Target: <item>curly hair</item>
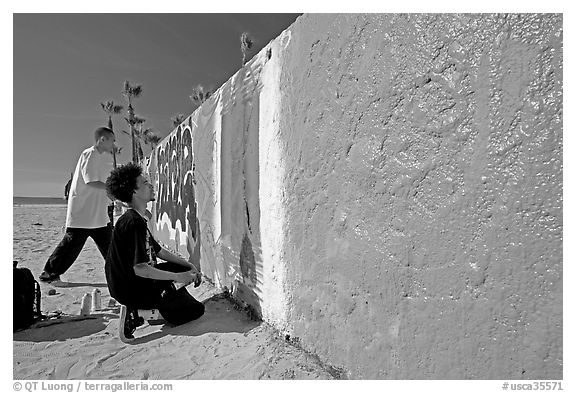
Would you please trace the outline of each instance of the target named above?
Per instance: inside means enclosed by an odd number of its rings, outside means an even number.
[[[106,191],[115,198],[123,202],[128,203],[132,202],[132,197],[137,187],[137,180],[140,175],[142,175],[142,168],[138,165],[133,163],[129,163],[118,167],[112,171],[106,181]]]

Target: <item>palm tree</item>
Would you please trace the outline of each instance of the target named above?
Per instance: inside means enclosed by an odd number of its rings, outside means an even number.
[[[195,87],[194,87],[192,91],[192,95],[190,95],[191,100],[195,103],[198,107],[202,105],[205,101],[209,99],[212,94],[212,91],[208,89],[205,90],[204,86],[200,84]]]
[[[112,152],[113,158],[113,167],[116,168],[117,166],[117,160],[116,156],[122,152],[123,147],[114,146],[113,153]]]
[[[133,114],[131,119],[125,119],[129,126],[131,132],[123,131],[123,132],[131,137],[132,143],[132,162],[139,163],[143,159],[142,142],[142,125],[146,120],[137,116]]]
[[[171,122],[172,120],[172,125],[175,129],[177,127],[185,120],[186,116],[183,114],[178,114],[170,118]]]
[[[142,134],[144,139],[143,140],[145,144],[149,144],[153,150],[157,145],[158,145],[162,138],[160,136],[156,135],[154,131],[150,128],[149,128],[145,130],[144,130]]]
[[[242,66],[246,65],[248,52],[249,52],[253,45],[253,41],[252,40],[249,36],[247,32],[243,32],[245,33],[242,33],[240,39],[241,43],[242,61]]]
[[[137,155],[138,155],[136,142],[134,132],[134,111],[132,105],[132,99],[137,98],[141,95],[142,91],[142,85],[131,85],[129,81],[125,81],[123,89],[122,94],[126,99],[128,103],[128,117],[126,120],[130,127],[130,134],[132,142],[132,162],[138,162]]]
[[[100,103],[101,106],[103,111],[107,114],[108,118],[108,128],[113,129],[112,116],[115,114],[119,114],[123,110],[123,106],[119,105],[117,105],[112,101],[108,101]]]
[[[142,86],[140,85],[131,85],[129,81],[125,81],[123,89],[122,94],[126,99],[127,100],[129,105],[128,109],[132,108],[131,103],[132,105],[132,98],[138,98],[142,92]]]
[[[134,132],[136,149],[137,153],[137,157],[136,157],[138,162],[142,162],[144,156],[142,148],[142,130],[143,124],[146,120],[145,119],[134,116]]]

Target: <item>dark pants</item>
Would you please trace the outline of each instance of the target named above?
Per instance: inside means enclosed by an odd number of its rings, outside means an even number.
[[[111,241],[112,233],[112,224],[107,225],[109,226],[91,229],[77,228],[66,228],[66,232],[63,238],[46,262],[44,269],[47,272],[53,274],[63,274],[70,268],[77,258],[83,248],[88,237],[92,238],[96,244],[101,254],[105,258]]]
[[[156,307],[166,321],[174,325],[180,325],[199,318],[204,314],[205,310],[204,304],[200,302],[190,295],[185,287],[176,290],[173,285],[173,281],[161,280],[154,280],[154,284],[159,290],[161,297]],[[174,263],[167,262],[165,263],[158,263],[155,267],[160,270],[175,272],[180,272],[189,271],[190,269]]]

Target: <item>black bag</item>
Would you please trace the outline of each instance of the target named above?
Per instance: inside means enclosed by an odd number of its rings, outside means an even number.
[[[13,271],[13,331],[15,331],[26,328],[33,324],[36,320],[42,318],[41,309],[41,295],[39,283],[35,280],[31,271],[27,268],[17,268],[17,261],[13,261],[14,266]]]

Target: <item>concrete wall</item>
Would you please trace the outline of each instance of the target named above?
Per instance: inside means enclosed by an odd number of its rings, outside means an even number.
[[[155,207],[157,236],[186,254],[195,254],[203,271],[221,287],[228,287],[267,321],[334,366],[342,367],[350,378],[439,379],[562,379],[562,15],[304,15],[266,47],[164,141],[154,156],[162,196]],[[171,183],[187,191],[168,193]]]
[[[284,323],[287,307],[284,300],[281,272],[286,266],[280,258],[283,214],[274,194],[278,193],[281,179],[276,172],[276,162],[280,157],[277,138],[272,137],[274,110],[279,100],[278,84],[274,79],[280,55],[276,55],[273,60],[267,49],[257,55],[163,141],[151,156],[149,171],[155,177],[158,197],[153,207],[155,236],[166,246],[192,259],[219,288],[228,290],[254,314],[280,326]]]

